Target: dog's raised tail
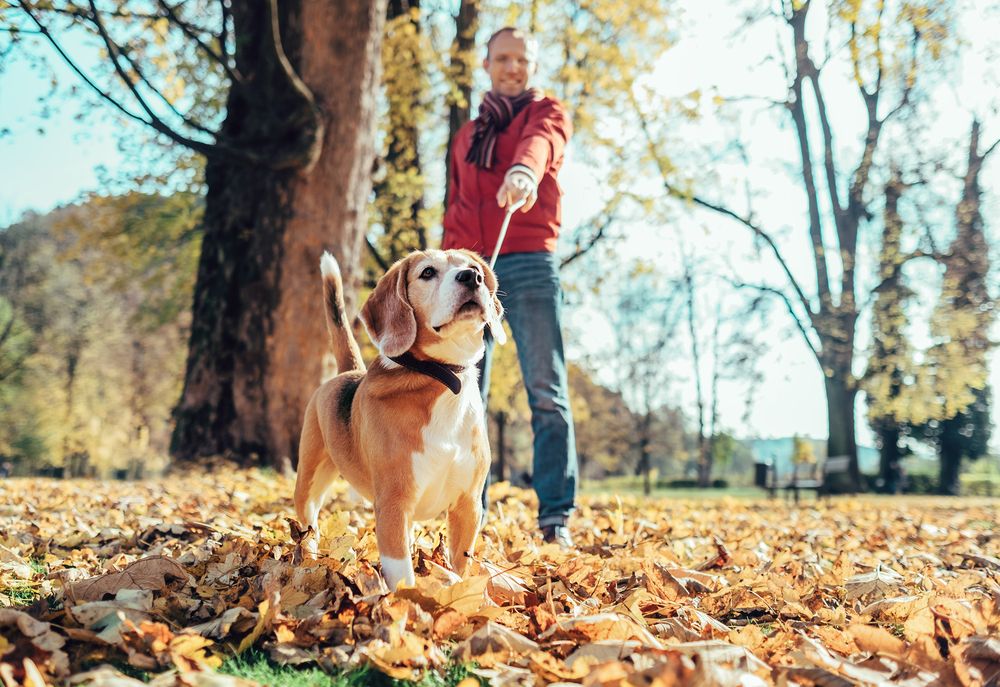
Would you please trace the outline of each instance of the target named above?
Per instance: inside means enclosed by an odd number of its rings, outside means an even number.
[[[323,284],[326,322],[332,348],[338,367],[338,373],[354,370],[364,371],[366,369],[346,314],[341,273],[336,259],[328,252],[324,252],[320,262]]]

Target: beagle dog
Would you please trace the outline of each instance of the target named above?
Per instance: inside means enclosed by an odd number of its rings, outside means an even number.
[[[321,385],[307,405],[300,443],[294,500],[299,522],[308,529],[303,548],[314,557],[318,550],[318,515],[336,475],[340,474],[374,506],[376,536],[383,575],[392,590],[401,582],[413,586],[411,523],[447,513],[449,551],[452,568],[462,575],[478,534],[481,518],[481,495],[490,465],[490,454],[476,365],[484,353],[483,331],[486,326],[500,344],[507,340],[501,325],[503,310],[497,295],[497,281],[491,269],[478,255],[466,250],[429,250],[414,253],[394,264],[380,280],[359,314],[380,355],[367,371],[345,313],[342,279],[336,260],[327,252],[320,259],[327,327],[340,374]]]

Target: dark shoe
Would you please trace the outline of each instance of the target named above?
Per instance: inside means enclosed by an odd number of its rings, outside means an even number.
[[[574,548],[574,544],[568,528],[564,525],[548,525],[541,528],[544,543],[555,543],[564,549],[570,549]]]

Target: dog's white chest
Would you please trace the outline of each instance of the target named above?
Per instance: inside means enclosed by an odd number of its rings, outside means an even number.
[[[478,390],[474,384],[457,395],[449,393],[440,395],[432,410],[430,420],[422,430],[423,448],[413,454],[413,473],[416,490],[414,516],[418,520],[434,518],[449,508],[462,492],[479,499],[479,493],[471,493],[479,486],[474,484],[481,458],[473,453],[473,438],[478,425],[483,426],[483,412]]]

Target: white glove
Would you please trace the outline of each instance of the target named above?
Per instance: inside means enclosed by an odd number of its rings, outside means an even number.
[[[520,164],[511,168],[506,174],[503,183],[497,193],[497,202],[500,207],[506,207],[525,198],[525,203],[521,208],[521,212],[528,212],[537,200],[537,184],[530,169]]]

